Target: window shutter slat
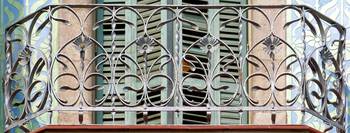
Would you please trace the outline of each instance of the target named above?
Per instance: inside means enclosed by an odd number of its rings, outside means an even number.
[[[239,36],[239,25],[238,21],[236,21],[228,24],[225,28],[221,29],[219,34],[220,38],[223,42],[227,44],[234,53],[237,58],[238,56],[238,52],[239,52],[238,48]],[[221,124],[239,124],[241,121],[240,117],[239,112],[227,111],[222,111],[220,114],[220,119]],[[233,80],[229,80],[231,79],[227,77],[220,77],[220,85],[225,85],[230,86],[230,89],[222,91],[220,95],[221,100],[229,99],[234,93],[238,87],[238,84],[235,88]],[[233,18],[238,14],[231,12],[228,10],[220,13],[220,22],[222,22]],[[228,69],[228,73],[232,74],[234,76],[238,79],[239,73],[238,75],[238,70],[237,66],[233,66],[231,65]],[[243,1],[238,0],[220,0],[220,4],[245,4],[241,2]],[[220,58],[222,58],[226,56],[231,53],[225,48],[221,47],[220,50]],[[239,99],[236,98],[234,102],[231,104],[232,106],[240,104],[239,103]],[[228,62],[230,60],[222,60],[224,61],[220,64],[224,64]]]
[[[104,49],[109,53],[107,54],[111,54],[112,48],[112,31],[111,22],[107,22],[103,24],[102,34],[103,32],[103,43]],[[120,51],[124,48],[125,40],[125,25],[121,23],[117,23],[116,27],[117,28],[113,31],[117,33],[115,38],[116,50],[114,51]],[[123,66],[117,66],[114,77],[111,77],[111,71],[109,62],[105,62],[103,66],[103,74],[107,76],[110,79],[115,78],[116,80],[120,78],[124,72],[123,70]],[[115,112],[114,117],[114,124],[122,124],[124,123],[125,113],[121,112]],[[103,124],[113,124],[113,117],[111,112],[103,112],[103,117],[102,117]],[[125,4],[125,0],[103,0],[104,5],[105,4]],[[105,106],[111,106],[112,103],[110,98],[106,100],[106,102],[102,105]],[[110,17],[112,15],[108,12],[103,10],[103,14],[104,18]],[[118,106],[122,107],[123,106],[119,100],[116,101],[113,106]],[[119,17],[125,18],[124,15],[125,15],[123,12],[122,14],[118,14]],[[102,83],[106,85],[106,87],[108,87],[108,83],[104,82]],[[122,85],[126,82],[122,81],[121,84]],[[103,92],[103,94],[107,94],[107,92]],[[124,93],[121,93],[122,96],[124,96]],[[97,119],[101,119],[102,118],[97,118]],[[106,89],[103,91],[107,91]],[[119,91],[122,92],[124,91]]]
[[[159,24],[161,20],[161,16],[160,13],[157,13],[153,15],[148,24],[147,27],[148,34],[160,42],[161,36],[161,31],[158,29],[156,29],[157,24]],[[158,57],[161,56],[161,47],[157,45],[152,49],[152,51],[151,52],[147,54],[147,61],[148,63],[146,67],[149,69],[151,65],[155,62]],[[148,112],[147,117],[147,124],[160,124],[161,122],[161,114],[158,110],[157,112]],[[161,99],[161,93],[160,91],[154,92],[155,91],[151,92],[148,92],[150,98],[153,103],[159,104]],[[144,35],[144,26],[145,26],[139,18],[137,21],[137,36],[139,37]],[[141,15],[145,20],[146,21],[154,10],[140,9],[139,10]],[[152,4],[160,4],[160,0],[138,0],[137,3],[139,4],[143,4],[147,5]],[[155,64],[155,66],[150,70],[149,70],[151,75],[156,74],[161,72],[158,69],[160,65],[161,61]],[[145,122],[143,118],[143,112],[138,112],[137,115],[137,124],[145,124]],[[144,69],[144,59],[143,55],[139,53],[137,59],[137,63],[142,64],[140,69]],[[151,82],[148,86],[152,88],[155,87],[162,85],[161,82]],[[141,91],[137,96],[141,97]],[[142,72],[138,71],[138,75]]]

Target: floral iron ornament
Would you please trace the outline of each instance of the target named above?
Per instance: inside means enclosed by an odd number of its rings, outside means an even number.
[[[75,44],[77,50],[81,51],[85,51],[87,47],[88,48],[92,43],[91,38],[90,38],[87,36],[83,34],[82,34],[76,38],[73,43]]]
[[[137,45],[138,52],[142,54],[148,53],[152,52],[152,51],[154,47],[153,44],[154,46],[154,38],[148,36],[144,36],[139,38],[138,38],[136,42],[135,42]]]
[[[265,49],[265,51],[270,57],[270,58],[274,60],[275,58],[276,49],[282,44],[279,38],[276,36],[272,34],[271,35],[265,38],[262,44],[266,45],[265,46],[264,51]]]
[[[26,45],[26,46],[23,51],[19,54],[19,60],[20,58],[19,62],[21,65],[25,65],[29,63],[30,62],[30,58],[32,54],[32,52],[30,48],[30,46]]]
[[[219,40],[215,37],[209,34],[203,37],[199,40],[199,44],[201,45],[200,48],[206,53],[213,53],[218,46],[219,42]]]

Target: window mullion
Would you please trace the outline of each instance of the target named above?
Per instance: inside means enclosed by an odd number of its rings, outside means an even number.
[[[218,9],[209,9],[208,12],[208,22],[209,20],[209,23],[212,18],[212,22],[210,26],[209,32],[215,37],[219,38],[219,30],[217,29],[220,29],[219,22],[219,16],[216,16],[214,19],[213,17],[216,11],[217,13]],[[218,63],[219,63],[220,55],[220,44],[217,44],[218,46],[209,58],[210,70],[208,71],[213,71],[211,78],[220,71],[218,68],[214,70],[214,66]],[[213,111],[210,118],[210,124],[220,124],[220,111]],[[212,88],[208,90],[213,92],[212,93],[213,95],[213,101],[211,101],[209,102],[209,106],[214,106],[213,102],[219,103],[220,101],[220,92],[218,91],[212,91],[213,89]],[[212,84],[217,87],[220,83],[220,77],[217,78],[214,79],[216,80],[212,80]],[[208,0],[208,4],[213,4],[211,5],[218,4],[219,4],[219,0]],[[209,88],[212,86],[208,86]]]
[[[133,27],[129,25],[126,25],[125,28],[125,46],[126,46],[137,38],[137,28]],[[128,125],[135,125],[136,123],[137,118],[136,116],[136,112],[125,112],[125,124]],[[135,24],[134,26],[137,26],[137,18],[136,14],[129,10],[126,10],[125,13],[126,20]],[[128,48],[127,53],[127,55],[134,59],[137,59],[137,50],[136,45],[132,45]],[[137,93],[132,91],[127,91],[125,95],[126,100],[131,101],[129,102],[135,103],[137,99],[136,100]],[[126,78],[126,83],[125,81],[126,86],[135,87],[137,83],[138,82],[134,79],[136,78]],[[136,65],[130,65],[130,72],[134,74],[137,74],[137,69]],[[130,5],[137,4],[137,0],[127,0],[124,2],[128,5]],[[129,63],[132,64],[134,63]]]

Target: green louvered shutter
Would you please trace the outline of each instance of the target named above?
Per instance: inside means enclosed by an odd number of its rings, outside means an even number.
[[[197,29],[194,29],[193,26],[186,23],[182,23],[182,41],[183,45],[182,47],[184,53],[190,46],[192,44],[198,40],[202,37],[206,35],[207,32],[205,20],[196,12],[192,10],[187,10],[181,15],[184,19],[192,21],[198,25]],[[197,91],[190,91],[189,86],[195,86],[201,88],[206,84],[203,80],[195,78],[196,77],[191,77],[184,83],[183,87],[183,91],[187,99],[191,100],[189,101],[199,102],[203,101],[206,93]],[[183,112],[182,123],[185,124],[207,124],[207,117],[206,112],[187,112]],[[195,73],[204,74],[204,69],[200,67],[200,64],[193,59],[188,59],[193,62],[197,69],[194,71],[189,70],[190,65],[184,62],[183,71],[183,77],[190,73]],[[195,55],[198,59],[204,63],[208,62],[206,55],[196,44],[195,46],[189,49],[189,54]],[[195,4],[199,4],[204,5],[208,4],[207,0],[182,0],[182,4],[186,5]],[[200,9],[207,17],[208,15],[208,9]]]
[[[200,26],[198,30],[194,29],[190,25],[183,23],[182,30],[182,48],[183,52],[194,42],[206,35],[205,22],[199,15],[192,11],[187,11],[182,14],[184,18],[194,22]],[[233,22],[219,31],[220,39],[230,46],[230,47],[237,55],[238,51],[239,34],[238,22]],[[189,85],[202,86],[206,83],[201,80],[194,78],[190,78],[183,86],[185,95],[189,100],[198,101],[202,101],[205,95],[205,92],[197,92],[188,90]],[[208,123],[206,112],[183,112],[180,118],[182,124],[206,124]],[[149,34],[156,39],[161,42],[162,35],[160,30],[155,27],[161,22],[161,14],[157,13],[152,19],[148,27]],[[239,123],[240,121],[238,112],[220,112],[220,124],[232,124]],[[109,52],[111,48],[111,26],[107,24],[103,26],[103,32],[96,36],[103,38],[104,46]],[[117,28],[118,35],[117,38],[117,47],[119,51],[124,47],[125,41],[125,35],[119,33],[125,33],[125,24],[120,24]],[[148,112],[148,124],[161,124],[161,118],[166,117],[160,112]],[[206,66],[209,61],[202,49],[196,46],[189,51],[192,54],[197,56]],[[160,47],[155,47],[152,52],[147,56],[148,62],[152,62],[161,55],[161,51]],[[238,15],[228,11],[220,12],[219,23],[234,17],[233,15]],[[184,0],[176,2],[173,3],[192,4],[209,4],[208,0]],[[219,4],[245,4],[244,0],[219,0]],[[124,124],[125,113],[117,113],[114,120],[116,124]],[[137,0],[137,4],[151,4],[160,5],[160,0]],[[220,93],[219,97],[222,99],[226,99],[234,93],[234,88]],[[102,122],[105,123],[112,123],[112,116],[110,112],[104,112]],[[149,95],[151,95],[151,100],[154,102],[160,101],[161,97],[161,92],[154,92]],[[227,85],[232,86],[233,82],[226,77],[220,77],[220,85]],[[136,124],[144,124],[143,116],[142,112],[136,112]],[[140,20],[137,20],[137,36],[143,35],[143,25]],[[125,4],[124,0],[100,0],[107,4]],[[152,10],[140,9],[141,15],[146,19],[152,12]],[[238,79],[238,71],[237,67],[233,66],[227,70],[232,74]],[[220,47],[219,57],[221,58],[228,54],[228,52],[224,47]],[[189,73],[194,73],[187,69],[190,67],[184,63],[183,70],[183,76],[185,76]],[[110,71],[109,64],[106,64],[104,68],[104,75],[110,75]],[[115,72],[119,74],[114,79],[118,79],[123,73],[123,67],[120,68]],[[138,54],[137,59],[138,63],[141,64],[145,61],[142,56]],[[199,67],[193,72],[203,74],[204,70]],[[156,87],[162,84],[159,83],[150,83],[151,87]],[[208,18],[208,9],[201,9],[205,14]],[[152,74],[159,73],[159,70],[152,70]],[[104,11],[103,16],[107,17],[109,14]],[[139,100],[141,93],[136,94]],[[240,32],[246,33],[246,28]],[[245,114],[243,122],[247,121]],[[237,100],[231,104],[238,104]],[[225,64],[224,60],[221,64]],[[199,63],[194,65],[199,66]],[[245,42],[246,38],[242,41]],[[101,120],[99,117],[97,120]],[[108,107],[108,102],[106,104]]]
[[[161,22],[161,13],[159,12],[155,14],[154,14],[150,21],[148,25],[148,34],[152,37],[154,37],[157,41],[161,42],[161,31],[155,27]],[[160,55],[161,57],[161,47],[157,45],[153,48],[151,53],[147,54],[147,56],[148,68]],[[161,114],[160,112],[148,112],[147,117],[148,123],[146,124],[160,124]],[[160,102],[161,98],[161,92],[159,91],[153,91],[148,93],[150,97],[150,100],[155,103]],[[143,18],[144,18],[146,22],[148,18],[154,10],[152,9],[140,9],[137,11],[139,11]],[[137,36],[139,37],[143,35],[144,35],[143,28],[144,30],[144,25],[140,19],[138,19],[137,22]],[[137,0],[137,4],[146,4],[144,5],[152,4],[159,5],[161,1],[162,0]],[[143,112],[137,112],[137,124],[145,124],[145,122],[143,118]],[[139,64],[143,64],[144,63],[144,59],[143,55],[139,53],[137,58]],[[151,88],[154,88],[163,85],[159,82],[151,82],[150,85]],[[150,73],[151,75],[155,74],[160,73],[160,71],[156,69],[152,69]],[[161,65],[159,61],[153,68],[157,68]],[[142,94],[138,93],[137,99],[140,99]],[[144,69],[144,65],[141,65],[141,69]],[[138,74],[140,73],[138,70]]]
[[[187,19],[194,22],[199,26],[198,30],[193,29],[189,24],[183,24],[182,29],[183,52],[193,43],[205,35],[206,35],[205,23],[201,16],[192,11],[188,11],[183,13],[183,18]],[[225,28],[219,30],[220,41],[221,40],[226,43],[234,52],[237,57],[239,50],[238,52],[239,32],[238,21],[229,23]],[[191,81],[186,83],[183,87],[184,87],[184,92],[186,96],[189,100],[198,101],[202,101],[205,95],[205,92],[202,92],[186,90],[190,85],[194,85],[198,87],[204,86],[200,84],[206,84],[201,79],[191,78]],[[207,117],[206,112],[183,112],[183,124],[207,124]],[[238,112],[233,111],[231,112],[220,112],[220,124],[235,124],[240,123],[241,120]],[[231,86],[235,83],[227,77],[220,77],[220,85],[225,85],[230,86],[230,89],[225,91],[221,92],[219,96],[222,100],[227,99],[234,94],[236,86]],[[189,50],[190,54],[196,55],[206,66],[208,62],[209,63],[208,59],[203,51],[198,47],[194,47]],[[219,21],[220,23],[233,18],[237,15],[231,11],[227,10],[220,12]],[[183,0],[181,4],[208,4],[210,0]],[[239,0],[220,0],[219,4],[244,4],[246,3]],[[235,65],[228,68],[228,72],[234,75],[238,80],[238,69]],[[230,52],[224,47],[221,45],[219,53],[220,58],[222,58]],[[204,74],[204,70],[200,67],[199,63],[194,66],[198,66],[194,72],[197,73]],[[204,12],[206,17],[208,17],[208,10],[201,9],[202,12]],[[224,61],[219,64],[223,65],[226,64],[228,60]],[[238,99],[231,104],[239,104]],[[183,76],[187,76],[188,72],[184,72]],[[219,23],[215,23],[214,25],[219,25]],[[244,33],[247,31],[240,31]],[[186,64],[184,69],[186,71]],[[242,120],[243,122],[247,120]]]
[[[101,42],[103,42],[104,47],[108,53],[109,54],[111,54],[112,48],[112,29],[111,22],[108,22],[103,24],[103,28],[97,30],[101,30],[103,31],[98,31],[96,32],[101,33],[97,35],[97,39]],[[116,48],[116,52],[120,52],[124,47],[125,41],[125,24],[121,23],[117,23],[115,32],[116,34],[116,42],[115,40]],[[120,77],[124,72],[123,66],[119,64],[115,72],[115,77],[111,77],[111,70],[109,62],[106,62],[103,66],[103,74],[107,76],[109,80],[110,79],[115,78],[116,80],[120,78]],[[113,117],[111,112],[103,112],[103,114],[97,114],[97,123],[112,124],[113,122]],[[125,116],[124,112],[115,112],[114,119],[114,124],[124,124],[124,120]],[[124,0],[104,0],[100,3],[107,4],[125,4]],[[110,17],[111,15],[108,11],[103,11],[98,13],[99,17],[103,16],[102,20],[104,18]],[[109,97],[104,104],[103,106],[110,106],[111,104],[111,100]],[[105,92],[99,91],[97,95],[99,97],[100,95],[100,97],[104,96],[107,92]],[[122,104],[118,101],[117,101],[115,106],[122,106]],[[125,14],[119,14],[118,13],[119,17],[124,17],[125,19]],[[124,95],[123,91],[118,91],[120,92],[123,97]],[[123,80],[121,85],[125,84]],[[103,82],[105,83],[107,88],[107,83]],[[102,119],[100,118],[102,115]],[[108,89],[103,90],[105,91]]]
[[[239,24],[238,20],[228,24],[225,28],[221,29],[220,30],[219,34],[222,41],[229,45],[229,46],[233,51],[235,54],[237,58],[238,56],[239,50],[238,45],[239,47]],[[248,116],[243,116],[242,115],[243,119],[242,121],[240,118],[239,112],[234,111],[230,112],[221,112],[220,117],[220,123],[223,124],[237,124],[241,122],[246,123],[246,118],[244,118]],[[234,18],[232,17],[239,15],[235,13],[234,13],[230,10],[225,10],[220,13],[220,22],[224,22],[225,21]],[[220,0],[220,4],[226,5],[231,4],[229,5],[240,4],[245,4],[244,0]],[[235,91],[235,90],[231,88],[229,90],[223,91],[220,95],[221,100],[225,99],[229,99],[229,97],[233,95]],[[233,82],[233,81],[226,77],[220,77],[220,83],[221,85],[225,85],[232,86]],[[238,68],[236,66],[232,66],[228,68],[228,72],[234,75],[237,80],[239,76],[238,72]],[[220,47],[220,58],[222,58],[229,53],[226,48]],[[237,100],[232,103],[232,105],[236,105],[239,104],[239,99],[235,99]],[[224,60],[221,64],[222,65],[228,62]],[[247,32],[242,29],[241,33],[245,33]],[[244,45],[245,40],[242,40],[242,41]]]

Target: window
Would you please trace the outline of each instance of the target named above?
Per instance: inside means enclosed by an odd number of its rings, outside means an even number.
[[[147,26],[148,34],[162,44],[168,51],[172,53],[177,49],[183,49],[178,54],[185,54],[194,55],[196,58],[192,56],[184,56],[188,61],[182,60],[182,73],[180,76],[185,77],[191,73],[204,74],[210,63],[220,63],[220,70],[214,70],[218,72],[224,69],[236,78],[239,78],[238,66],[230,65],[226,68],[223,68],[225,64],[230,64],[230,57],[225,56],[232,52],[225,47],[220,45],[213,53],[212,58],[208,58],[206,50],[198,45],[190,46],[199,40],[207,34],[206,23],[204,18],[194,10],[188,9],[181,14],[184,19],[194,22],[198,26],[194,26],[188,23],[182,23],[179,31],[177,32],[175,23],[166,24],[166,28],[157,28],[158,24],[172,18],[172,13],[164,11],[155,13],[150,20]],[[96,119],[98,123],[133,124],[143,124],[145,119],[146,114],[148,124],[170,124],[174,123],[185,124],[208,124],[207,112],[147,112],[147,114],[143,112],[105,112],[103,113],[98,113]],[[126,13],[129,11],[123,11],[117,14],[119,17],[137,23],[134,27],[128,25],[122,22],[117,22],[114,28],[111,23],[104,23],[103,28],[98,29],[97,34],[97,40],[102,43],[105,49],[111,54],[113,46],[115,46],[114,54],[119,54],[128,43],[144,35],[144,25],[141,20],[136,14]],[[149,53],[145,56],[139,52],[137,48],[132,46],[125,53],[136,59],[141,69],[131,68],[131,71],[138,75],[143,75],[140,73],[147,72],[154,74],[165,73],[174,79],[174,66],[170,63],[165,66],[165,70],[155,69],[160,67],[164,61],[157,61],[158,57],[162,56],[167,52],[158,45],[154,45]],[[223,10],[213,23],[211,33],[230,47],[234,54],[238,54],[239,50],[238,45],[240,32],[246,33],[246,28],[244,27],[239,31],[239,21],[231,22],[221,29],[218,25],[238,15],[232,12]],[[105,4],[146,4],[144,5],[154,4],[158,5],[163,4],[185,5],[196,4],[245,4],[240,0],[172,0],[134,0],[100,0],[99,2]],[[198,103],[204,100],[206,92],[192,90],[191,85],[201,89],[206,83],[200,77],[192,76],[182,83],[183,92],[187,100]],[[160,79],[159,82],[149,82],[149,87],[158,91],[149,91],[148,94],[151,101],[157,104],[163,99],[170,95],[172,86],[169,81]],[[212,114],[210,122],[214,124],[233,124],[247,121],[247,114],[240,118],[239,112],[228,112],[217,112]],[[230,94],[233,94],[235,90],[234,81],[227,76],[223,75],[213,81],[218,85],[213,87],[228,86],[228,89],[216,94],[214,100],[221,101],[229,99]],[[125,64],[119,62],[114,72],[116,74],[111,74],[113,70],[107,62],[103,66],[103,73],[108,76],[117,80],[121,78],[125,73]],[[138,91],[134,93],[120,89],[120,95],[126,99],[133,101],[140,99],[142,95],[142,91]],[[133,79],[122,79],[116,88],[124,88],[128,84],[137,88],[143,85],[140,81]],[[154,10],[144,9],[140,9],[139,12],[146,21]],[[97,21],[111,16],[111,12],[101,11],[97,15]],[[216,10],[210,9],[202,9],[200,10],[207,18],[212,17]],[[180,46],[176,49],[176,34],[181,34]],[[104,95],[104,90],[100,90],[97,94],[97,98]],[[124,106],[119,99],[114,106]],[[230,104],[246,104],[240,103],[238,99]],[[102,81],[97,79],[98,84],[107,84]],[[107,101],[103,105],[110,106],[111,102]],[[183,101],[179,104],[185,105],[187,103]],[[173,100],[168,104],[174,104]],[[141,100],[140,105],[145,103]],[[245,42],[246,38],[240,41]],[[154,89],[164,87],[164,89]],[[151,68],[152,63],[155,67]],[[147,64],[144,62],[151,62]]]

